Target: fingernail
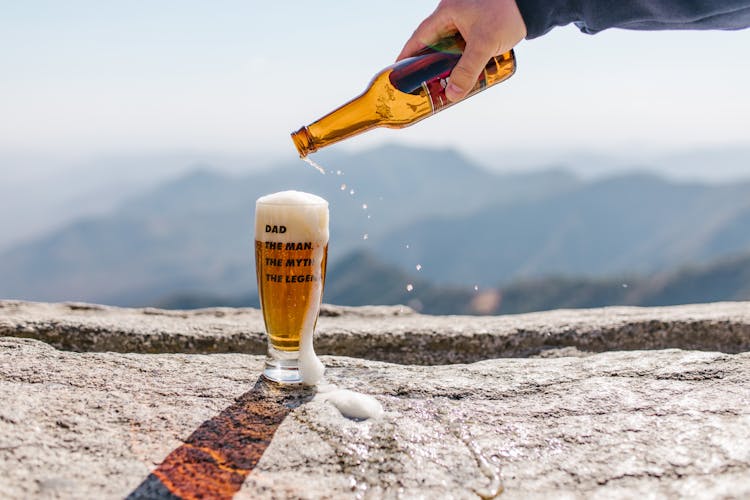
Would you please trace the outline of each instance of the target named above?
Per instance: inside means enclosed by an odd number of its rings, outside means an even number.
[[[463,90],[452,82],[447,85],[445,93],[448,99],[452,101],[459,99],[463,94]]]

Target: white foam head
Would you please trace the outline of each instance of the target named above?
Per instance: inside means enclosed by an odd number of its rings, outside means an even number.
[[[316,195],[299,191],[289,190],[263,196],[256,201],[255,230],[255,239],[261,241],[278,241],[285,242],[304,241],[327,242],[329,238],[329,220],[328,201]]]

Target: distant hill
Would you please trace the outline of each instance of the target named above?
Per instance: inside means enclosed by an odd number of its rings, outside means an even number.
[[[363,305],[389,305],[404,304],[428,314],[469,314],[476,313],[471,303],[475,293],[469,288],[436,286],[410,273],[383,263],[366,251],[355,250],[328,268],[324,298],[325,303],[354,306]],[[167,296],[151,305],[158,307],[172,309],[190,309],[221,306],[234,307],[260,307],[257,293],[247,293],[236,296],[187,291]],[[411,284],[411,290],[406,288]]]
[[[111,215],[81,219],[43,237],[11,248],[0,255],[0,297],[40,300],[82,300],[123,305],[147,305],[171,294],[192,290],[232,297],[253,291],[255,279],[251,257],[254,203],[261,194],[287,189],[301,189],[319,194],[331,201],[331,263],[356,248],[367,247],[390,232],[431,216],[463,216],[503,199],[509,201],[536,200],[576,186],[579,181],[562,170],[500,176],[482,169],[451,150],[431,150],[390,146],[355,155],[323,155],[316,159],[330,171],[325,176],[299,161],[248,176],[224,176],[208,169],[199,169],[124,202]]]
[[[422,264],[424,277],[437,283],[491,285],[548,275],[595,276],[668,270],[688,263],[697,264],[750,250],[750,182],[715,186],[669,182],[651,175],[631,174],[580,185],[536,200],[502,201],[466,215],[434,216],[400,228],[375,243],[375,250],[380,258],[394,265],[402,265],[406,259]],[[409,252],[404,251],[405,244],[409,244]]]
[[[343,305],[386,305],[405,304],[427,314],[510,314],[562,308],[585,308],[621,305],[655,306],[739,300],[750,300],[750,254],[720,260],[704,266],[692,267],[646,276],[628,276],[590,279],[566,277],[550,277],[519,281],[503,287],[454,287],[438,286],[415,276],[418,272],[407,272],[379,261],[367,252],[355,251],[329,269],[324,299],[328,303]],[[257,294],[249,294],[239,297],[225,297],[196,293],[185,293],[168,297],[154,304],[160,307],[184,309],[218,306],[258,307]],[[413,291],[406,290],[408,283],[413,285]]]
[[[247,168],[247,160],[239,157],[203,152],[176,152],[120,153],[83,159],[41,151],[15,155],[0,148],[0,244],[0,252],[14,245],[40,236],[82,217],[88,217],[109,213],[124,200],[154,187],[198,165],[210,163],[235,171]],[[267,160],[254,158],[254,164],[267,164]]]
[[[727,258],[705,265],[685,268],[648,276],[625,277],[604,279],[552,278],[531,280],[514,284],[501,290],[501,300],[492,313],[517,313],[560,308],[584,308],[617,305],[657,306],[724,301],[750,301],[750,253],[742,256]]]

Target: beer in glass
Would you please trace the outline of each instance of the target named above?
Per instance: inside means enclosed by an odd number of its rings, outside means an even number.
[[[300,356],[304,357],[315,356],[312,346],[312,339],[321,303],[325,279],[329,226],[328,202],[318,196],[297,191],[285,191],[260,197],[256,203],[255,226],[255,256],[259,298],[269,343],[265,369],[263,374],[266,378],[283,383],[295,383],[304,381],[300,370]]]

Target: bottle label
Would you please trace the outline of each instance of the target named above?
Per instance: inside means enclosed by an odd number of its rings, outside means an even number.
[[[445,90],[449,82],[449,76],[452,70],[452,68],[433,78],[423,82],[422,87],[430,99],[433,114],[454,103],[446,99]],[[468,93],[467,97],[472,95],[486,88],[487,84],[487,78],[486,71],[484,69],[477,82]]]
[[[424,48],[411,57],[400,61],[391,66],[390,81],[393,86],[402,92],[415,95],[425,96],[429,98],[433,114],[453,104],[445,97],[445,89],[449,83],[450,74],[460,59],[466,43],[458,32]],[[510,77],[515,72],[515,61],[512,50],[504,54],[496,56],[489,60],[472,89],[467,94],[466,98],[485,89],[488,85],[493,85]]]

